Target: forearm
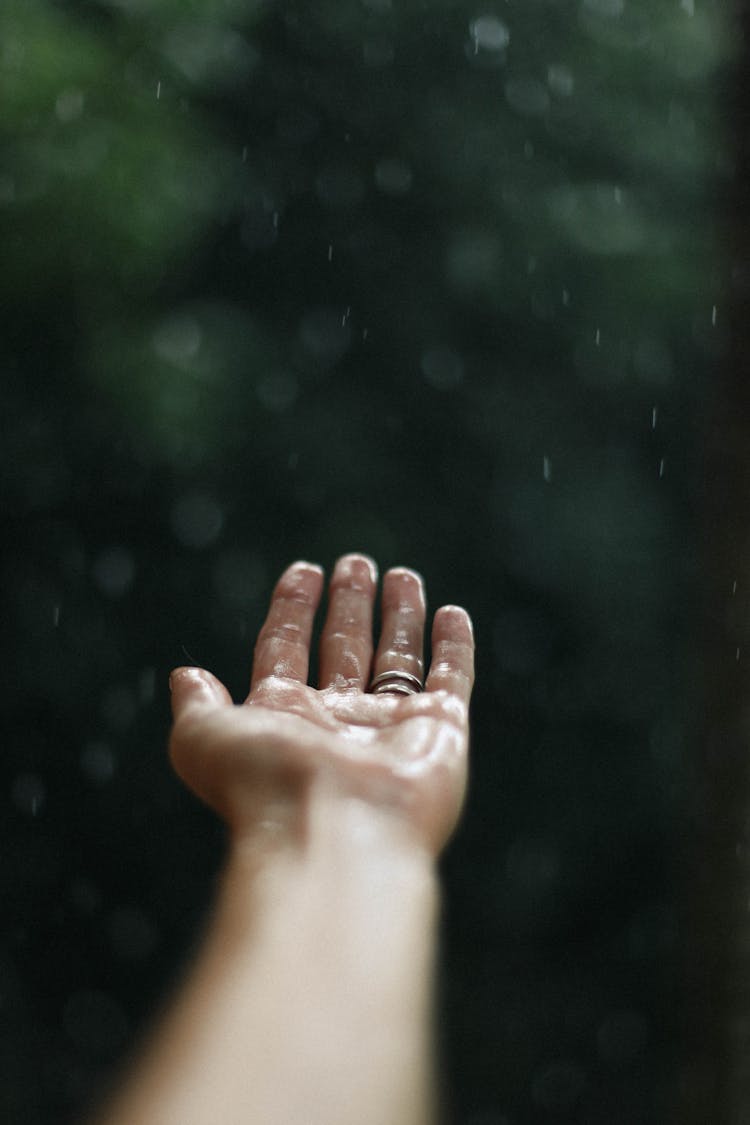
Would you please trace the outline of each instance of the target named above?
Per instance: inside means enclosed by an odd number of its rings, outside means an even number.
[[[282,847],[258,864],[252,840],[235,847],[228,863],[209,935],[191,975],[144,1062],[103,1125],[209,1125],[217,1121],[235,1125],[430,1125],[435,1120],[433,1058],[433,983],[438,897],[433,861],[407,841],[383,813],[329,794],[311,804],[301,840],[293,849]]]

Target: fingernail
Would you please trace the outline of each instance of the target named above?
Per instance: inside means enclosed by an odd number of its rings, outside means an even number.
[[[441,607],[441,612],[450,614],[458,617],[463,621],[465,621],[468,625],[470,633],[473,639],[474,634],[473,623],[470,615],[464,607],[450,604]]]
[[[420,573],[412,568],[398,566],[390,568],[389,573],[395,575],[409,578],[417,582],[420,586],[424,586],[424,578]]]
[[[319,564],[304,560],[297,560],[290,566],[296,568],[304,568],[323,574],[323,568]]]
[[[335,569],[339,578],[349,579],[354,577],[354,566],[363,564],[367,566],[372,583],[377,583],[378,577],[378,569],[376,564],[373,559],[368,556],[361,553],[349,553],[339,557],[336,563]]]
[[[377,583],[378,579],[378,568],[376,563],[370,556],[363,554],[357,556],[362,559],[368,566],[373,583]]]

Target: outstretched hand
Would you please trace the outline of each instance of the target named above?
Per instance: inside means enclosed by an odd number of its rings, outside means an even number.
[[[383,578],[381,636],[375,653],[372,630],[378,571],[366,556],[353,554],[339,558],[329,584],[327,614],[320,643],[318,688],[307,686],[312,625],[324,588],[322,568],[306,562],[295,563],[283,573],[273,592],[267,617],[256,642],[250,690],[244,703],[235,705],[223,684],[205,669],[177,668],[171,677],[174,724],[170,740],[171,763],[188,786],[226,819],[235,839],[254,838],[267,832],[297,840],[304,831],[308,799],[322,788],[390,815],[434,856],[442,849],[458,821],[466,786],[469,702],[473,683],[473,635],[468,613],[457,606],[444,606],[436,612],[432,629],[432,661],[421,694],[375,694],[368,690],[371,680],[384,672],[406,672],[424,681],[423,644],[426,609],[422,580],[415,572],[402,568],[390,569]]]

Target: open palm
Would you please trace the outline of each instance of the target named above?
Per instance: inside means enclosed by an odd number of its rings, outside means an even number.
[[[306,795],[322,786],[344,798],[363,801],[392,813],[435,854],[441,849],[457,822],[466,785],[469,701],[473,680],[473,638],[468,614],[458,607],[446,606],[436,612],[432,633],[432,661],[423,694],[374,694],[367,690],[371,677],[386,671],[406,672],[422,680],[425,603],[422,581],[415,572],[401,568],[389,570],[383,580],[381,637],[375,654],[371,629],[378,576],[373,563],[363,555],[349,555],[339,559],[330,581],[327,615],[321,638],[319,688],[307,686],[312,626],[325,584],[320,567],[298,562],[287,569],[278,581],[256,645],[250,692],[244,704],[234,705],[225,687],[204,669],[178,668],[172,675],[174,725],[169,746],[173,764],[185,782],[227,819],[235,833],[253,833],[263,826],[298,829]]]

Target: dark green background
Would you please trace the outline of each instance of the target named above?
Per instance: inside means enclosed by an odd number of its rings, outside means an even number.
[[[676,1102],[711,1069],[709,1036],[694,1056],[685,1027],[685,908],[691,876],[683,845],[700,817],[704,647],[700,611],[708,520],[704,447],[729,334],[728,293],[735,268],[728,208],[735,189],[730,96],[738,38],[725,8],[710,0],[432,0],[100,0],[4,0],[0,20],[0,408],[3,520],[3,849],[0,864],[0,1119],[30,1125],[76,1121],[158,1009],[199,935],[224,847],[221,826],[183,791],[166,764],[169,667],[190,661],[209,667],[242,696],[253,642],[276,573],[296,556],[331,565],[339,553],[355,549],[423,572],[431,604],[465,603],[474,618],[479,646],[470,797],[462,827],[446,856],[440,1019],[446,1104],[458,1125],[634,1125],[671,1120]],[[728,614],[738,587],[721,590]]]

